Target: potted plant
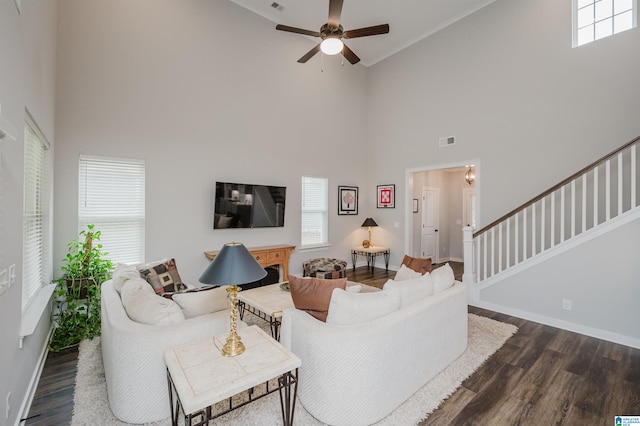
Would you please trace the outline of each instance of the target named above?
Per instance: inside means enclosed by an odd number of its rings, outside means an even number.
[[[49,344],[50,350],[57,351],[77,345],[84,339],[90,339],[100,334],[100,284],[109,279],[114,264],[104,256],[108,254],[102,251],[102,246],[99,242],[101,232],[94,229],[94,225],[88,225],[86,230],[81,231],[79,240],[73,240],[68,243],[68,252],[64,260],[65,264],[60,268],[63,273],[62,277],[57,280],[56,299],[56,306],[53,313],[54,331]]]

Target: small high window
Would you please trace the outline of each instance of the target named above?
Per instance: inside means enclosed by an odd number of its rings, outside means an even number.
[[[577,47],[605,37],[625,31],[636,27],[637,5],[637,0],[573,0],[573,46]]]

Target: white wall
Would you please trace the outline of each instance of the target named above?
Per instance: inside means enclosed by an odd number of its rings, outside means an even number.
[[[511,0],[498,0],[480,11],[370,68],[368,85],[369,105],[367,123],[370,181],[395,184],[399,194],[404,194],[404,176],[407,169],[462,162],[469,159],[480,159],[483,174],[476,188],[480,205],[478,226],[482,227],[590,163],[640,134],[640,54],[640,29],[634,29],[575,49],[571,48],[571,2]],[[619,297],[633,299],[633,294],[624,292],[640,281],[640,272],[630,263],[617,265],[626,281],[622,286],[623,294],[589,294],[590,302],[604,313]],[[502,295],[486,292],[485,300],[507,308],[518,305],[524,299],[519,292]],[[381,242],[391,246],[392,263],[398,263],[404,251],[403,235],[398,233]],[[557,303],[557,295],[541,292],[529,309],[534,312],[545,312],[544,304]],[[404,219],[404,210],[396,209],[379,212],[376,220],[383,225]],[[580,281],[579,288],[602,288],[602,283],[595,274]],[[438,137],[456,135],[456,146],[438,149]],[[553,271],[558,280],[573,280],[573,270]],[[610,265],[588,263],[588,267],[602,270]],[[622,318],[633,319],[618,311]],[[569,291],[577,291],[578,282]]]
[[[54,143],[55,56],[56,36],[56,1],[43,2],[23,1],[22,15],[19,15],[14,1],[0,1],[0,102],[2,106],[2,115],[9,119],[18,131],[17,142],[2,141],[1,194],[2,211],[0,221],[0,270],[16,265],[16,284],[0,296],[0,389],[0,425],[15,424],[20,414],[20,407],[26,396],[29,384],[39,358],[43,350],[50,327],[49,315],[45,313],[34,334],[24,339],[23,349],[18,349],[21,318],[22,294],[22,239],[24,147],[23,138],[25,111],[29,111],[53,149]],[[11,391],[11,410],[9,418],[5,420],[5,400]]]
[[[55,261],[64,257],[66,242],[77,234],[77,163],[79,154],[141,158],[146,163],[146,260],[174,257],[184,282],[195,283],[207,264],[203,251],[220,249],[223,244],[235,239],[249,246],[280,244],[300,245],[300,181],[303,174],[329,177],[330,248],[310,253],[294,252],[290,265],[292,272],[301,272],[303,259],[327,256],[349,259],[349,248],[361,239],[360,225],[367,212],[361,205],[359,216],[337,216],[337,185],[362,186],[364,173],[366,94],[366,69],[360,65],[340,67],[338,57],[325,58],[324,73],[320,68],[320,55],[303,65],[295,61],[314,45],[303,37],[276,31],[274,24],[227,1],[113,0],[61,0],[60,5],[57,116],[56,194]],[[242,230],[212,230],[214,184],[217,180],[287,186],[285,228]]]

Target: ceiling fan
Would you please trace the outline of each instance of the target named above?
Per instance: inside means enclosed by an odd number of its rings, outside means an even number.
[[[305,63],[319,51],[329,55],[334,55],[340,53],[352,64],[356,64],[361,59],[341,40],[389,33],[389,25],[385,24],[345,31],[340,23],[340,17],[344,0],[330,0],[329,5],[328,22],[321,27],[319,32],[292,27],[280,24],[276,26],[276,30],[291,32],[315,37],[319,37],[323,40],[298,60],[299,63]]]

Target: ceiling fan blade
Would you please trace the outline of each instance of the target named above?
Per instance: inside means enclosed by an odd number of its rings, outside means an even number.
[[[296,62],[301,63],[305,63],[312,57],[320,51],[320,43],[319,43]]]
[[[276,30],[284,31],[289,32],[301,34],[310,36],[319,37],[321,36],[320,32],[302,29],[279,24],[276,26]]]
[[[368,36],[383,34],[389,33],[389,26],[387,23],[382,25],[373,26],[352,30],[344,31],[343,36],[345,39],[349,39]]]
[[[342,52],[342,54],[351,64],[355,64],[359,62],[360,58],[345,44],[344,44]]]
[[[328,26],[332,29],[338,29],[340,24],[340,20],[343,4],[343,0],[330,0],[329,5]]]

